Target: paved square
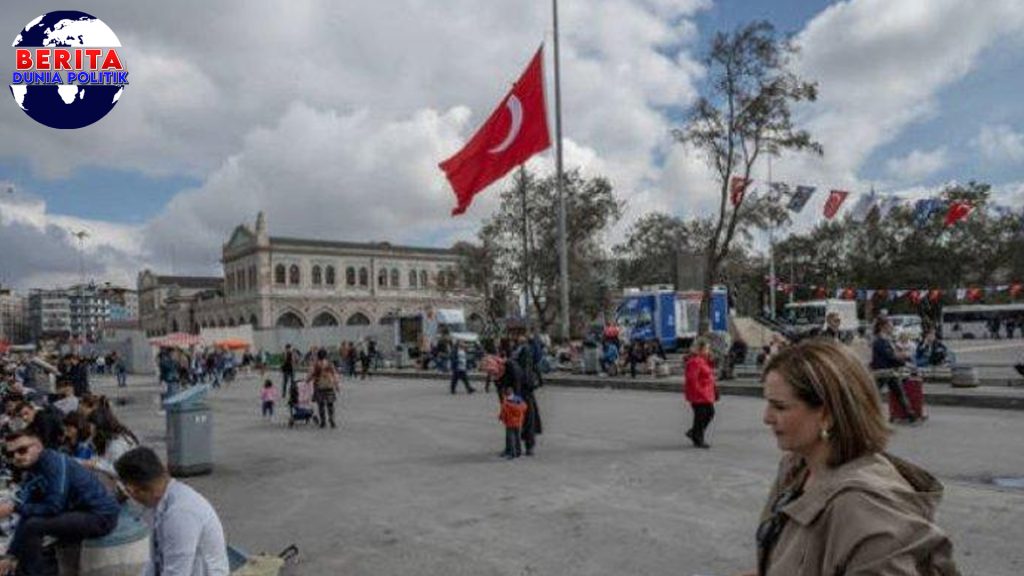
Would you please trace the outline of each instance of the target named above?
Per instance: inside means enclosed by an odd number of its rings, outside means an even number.
[[[493,394],[449,395],[446,382],[380,379],[365,382],[344,380],[339,429],[285,428],[280,411],[274,424],[260,420],[257,379],[247,377],[213,394],[216,463],[214,474],[188,480],[217,506],[230,540],[252,550],[276,551],[295,541],[304,560],[294,573],[308,575],[649,575],[733,574],[753,565],[753,532],[780,453],[760,421],[760,400],[726,396],[719,405],[710,452],[687,448],[681,435],[691,416],[680,394],[547,388],[538,391],[545,428],[536,457],[508,462],[497,457],[504,443]],[[951,533],[963,574],[1018,576],[1024,572],[1024,491],[1000,490],[981,482],[987,476],[1024,476],[1024,419],[1019,412],[933,407],[930,421],[922,428],[899,428],[892,449],[940,476],[947,489],[938,521]],[[150,394],[134,393],[138,400],[118,411],[145,441],[162,446],[163,421]]]

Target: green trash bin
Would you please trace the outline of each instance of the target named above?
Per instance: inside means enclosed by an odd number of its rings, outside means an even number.
[[[200,385],[191,387],[165,399],[163,404],[166,414],[167,464],[169,472],[174,476],[189,476],[207,474],[211,472],[213,467],[212,450],[212,436],[213,424],[212,413],[205,401],[207,393],[210,389],[208,385]]]

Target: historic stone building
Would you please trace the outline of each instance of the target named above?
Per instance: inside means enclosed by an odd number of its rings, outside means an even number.
[[[477,311],[483,302],[479,296],[462,288],[456,273],[458,257],[452,249],[399,246],[383,242],[364,243],[269,237],[265,217],[260,212],[254,227],[238,225],[222,249],[223,279],[189,279],[193,285],[200,281],[220,284],[185,294],[180,290],[172,297],[164,296],[164,309],[150,293],[161,294],[172,277],[159,277],[145,270],[139,277],[140,317],[143,329],[150,335],[179,331],[197,331],[202,328],[235,326],[249,324],[258,329],[276,327],[310,327],[385,323],[391,318],[437,308],[451,307],[462,308],[471,322],[480,318]]]

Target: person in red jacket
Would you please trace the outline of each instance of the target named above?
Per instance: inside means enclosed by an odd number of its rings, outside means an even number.
[[[503,457],[511,459],[521,456],[522,452],[522,445],[520,441],[521,430],[524,422],[528,406],[515,392],[512,388],[508,388],[502,402],[499,417],[506,429],[506,447]]]
[[[717,398],[717,391],[714,368],[711,356],[709,343],[705,340],[698,340],[694,351],[685,361],[685,375],[684,392],[686,400],[691,405],[694,415],[692,428],[686,431],[686,436],[692,441],[695,447],[707,449],[711,446],[705,442],[705,431],[715,415],[714,404]]]

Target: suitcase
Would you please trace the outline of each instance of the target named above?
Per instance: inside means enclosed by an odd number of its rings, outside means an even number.
[[[923,379],[913,376],[902,380],[902,385],[911,408],[917,417],[922,420],[926,419],[925,404],[923,388]],[[900,403],[897,395],[891,390],[889,390],[889,406],[890,422],[909,421],[909,416],[904,411]]]

